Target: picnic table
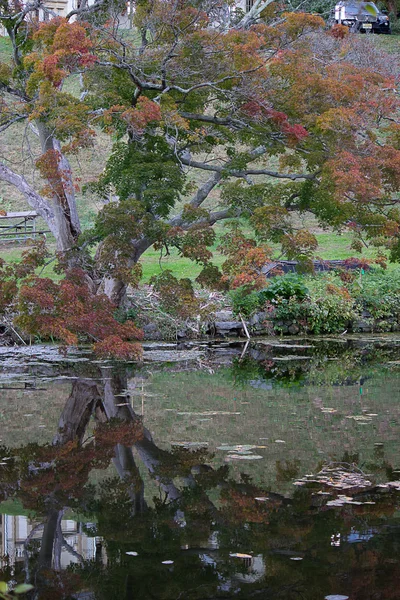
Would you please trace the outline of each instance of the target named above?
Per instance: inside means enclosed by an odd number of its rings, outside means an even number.
[[[49,232],[49,230],[37,230],[36,221],[38,214],[34,211],[23,211],[21,212],[8,212],[5,214],[0,213],[0,242],[13,241],[25,241],[28,239],[36,239],[38,235],[42,235]]]

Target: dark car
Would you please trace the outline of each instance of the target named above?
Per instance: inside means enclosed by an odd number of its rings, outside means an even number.
[[[332,11],[329,21],[329,25],[341,24],[349,27],[351,31],[363,33],[375,33],[390,34],[391,32],[389,17],[378,9],[376,5],[372,2],[357,2],[353,0],[340,0]]]

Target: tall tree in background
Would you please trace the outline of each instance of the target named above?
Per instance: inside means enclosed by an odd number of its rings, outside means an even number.
[[[201,263],[209,274],[215,223],[228,219],[248,219],[259,243],[278,242],[287,256],[308,260],[317,245],[314,235],[293,225],[292,214],[312,212],[321,224],[354,231],[354,248],[359,250],[366,240],[391,249],[393,258],[400,256],[398,193],[400,186],[400,162],[397,83],[398,67],[374,50],[370,43],[340,31],[324,33],[322,18],[302,13],[274,14],[270,1],[256,1],[251,11],[239,20],[229,10],[222,19],[219,1],[137,1],[134,22],[140,38],[124,35],[113,16],[119,9],[99,2],[72,12],[66,19],[57,17],[40,24],[31,18],[38,2],[21,7],[2,3],[1,19],[13,43],[13,65],[0,64],[0,88],[2,92],[0,132],[28,119],[40,138],[42,153],[36,165],[45,184],[37,191],[5,161],[0,164],[0,178],[14,185],[47,222],[68,265],[83,266],[95,289],[103,290],[117,305],[123,299],[127,283],[138,280],[140,256],[150,247],[177,247],[181,254]],[[99,127],[114,137],[115,143],[102,176],[90,187],[105,202],[92,231],[81,234],[75,195],[75,180],[66,156],[92,144]],[[63,85],[74,73],[82,74],[84,91],[80,98],[64,92]],[[95,265],[85,259],[87,244],[97,244]]]

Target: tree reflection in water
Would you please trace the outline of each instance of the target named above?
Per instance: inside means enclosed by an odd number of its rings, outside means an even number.
[[[333,499],[323,485],[298,487],[291,499],[255,484],[244,475],[234,480],[227,466],[212,468],[211,457],[205,449],[192,450],[181,448],[168,451],[159,448],[126,397],[127,382],[124,374],[103,370],[97,379],[80,378],[75,381],[59,420],[59,427],[51,445],[30,444],[17,449],[2,448],[0,500],[17,500],[31,516],[31,530],[21,545],[21,561],[10,555],[3,558],[0,580],[28,581],[35,586],[32,598],[55,599],[60,598],[194,600],[214,598],[270,598],[319,600],[330,594],[341,594],[355,600],[385,600],[399,598],[400,571],[399,566],[399,492],[394,489],[360,485],[345,493],[339,489],[333,494],[347,494],[356,503],[332,507],[326,504]],[[277,464],[277,478],[297,477],[299,464]],[[7,525],[12,517],[3,516],[3,551]],[[75,522],[79,535],[68,534],[68,523]]]

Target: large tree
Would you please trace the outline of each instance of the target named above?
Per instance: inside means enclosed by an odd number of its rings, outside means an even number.
[[[216,1],[137,0],[134,17],[137,36],[118,30],[118,7],[99,0],[90,7],[83,5],[65,18],[55,17],[40,24],[31,17],[41,5],[38,1],[21,6],[3,0],[0,16],[13,45],[13,65],[0,64],[0,132],[28,120],[39,137],[42,153],[36,165],[45,184],[38,191],[5,160],[0,165],[0,178],[15,186],[46,221],[68,266],[83,266],[94,285],[117,303],[123,298],[127,284],[138,277],[140,256],[152,245],[177,247],[181,253],[209,267],[211,254],[207,249],[214,241],[213,224],[226,219],[248,219],[259,243],[280,242],[286,256],[308,258],[318,245],[313,235],[295,226],[291,215],[301,212],[313,213],[320,224],[354,231],[354,248],[358,250],[367,242],[391,249],[393,259],[400,255],[398,193],[400,186],[400,162],[397,81],[399,71],[394,57],[389,63],[370,41],[350,36],[344,27],[325,33],[321,17],[299,13],[274,14],[270,0],[257,0],[249,13],[240,19]],[[67,156],[91,144],[100,127],[115,138],[103,175],[90,187],[104,202],[93,230],[82,237],[75,195],[75,180]],[[63,86],[71,75],[80,73],[84,91],[79,98],[64,91]],[[95,265],[84,259],[88,244],[97,244]]]

